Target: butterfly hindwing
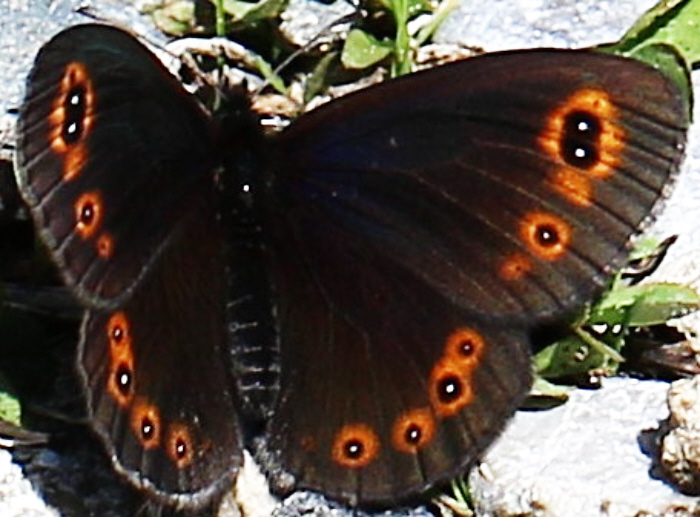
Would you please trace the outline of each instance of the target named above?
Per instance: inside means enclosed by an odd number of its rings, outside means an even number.
[[[278,461],[297,478],[298,485],[350,503],[387,505],[418,493],[438,480],[457,475],[490,441],[507,420],[530,384],[530,367],[526,333],[520,329],[501,328],[476,319],[409,274],[384,261],[369,248],[358,245],[352,257],[345,257],[343,271],[330,276],[305,261],[315,254],[340,252],[327,243],[297,253],[298,259],[286,257],[275,286],[278,299],[276,310],[281,336],[281,383],[279,403],[274,411],[269,432],[269,449],[278,453]]]
[[[78,367],[88,395],[88,410],[92,425],[103,440],[117,468],[137,485],[145,488],[159,500],[179,506],[200,506],[230,487],[242,460],[242,443],[227,357],[226,326],[219,231],[210,206],[199,205],[173,234],[166,248],[126,304],[114,310],[89,310],[85,316],[78,356]]]

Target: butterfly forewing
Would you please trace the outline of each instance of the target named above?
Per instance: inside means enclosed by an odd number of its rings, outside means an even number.
[[[592,52],[552,51],[519,51],[471,59],[392,82],[341,99],[307,115],[282,136],[279,172],[274,176],[271,202],[284,207],[286,221],[302,239],[315,239],[341,231],[372,243],[377,250],[467,309],[489,318],[509,317],[526,321],[560,313],[586,298],[604,281],[606,268],[622,259],[629,235],[635,233],[663,193],[663,185],[677,169],[689,119],[688,105],[674,84],[640,62]]]
[[[20,187],[45,242],[59,265],[62,275],[79,296],[91,305],[114,306],[124,299],[160,252],[174,221],[182,216],[191,189],[211,183],[215,155],[209,124],[203,112],[155,57],[130,35],[112,27],[87,25],[65,30],[40,50],[27,82],[26,100],[20,112],[17,164]]]

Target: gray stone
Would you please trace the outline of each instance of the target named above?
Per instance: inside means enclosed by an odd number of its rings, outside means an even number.
[[[0,514],[4,517],[58,517],[58,512],[48,507],[40,497],[33,489],[29,481],[25,479],[20,467],[12,462],[12,457],[9,451],[0,449]]]
[[[654,458],[651,449],[661,421],[667,417],[666,398],[668,384],[664,382],[612,378],[604,379],[602,388],[597,390],[574,390],[566,404],[546,411],[535,412],[519,411],[496,445],[485,455],[481,467],[472,471],[470,481],[478,507],[477,515],[490,516],[550,515],[558,517],[600,517],[614,515],[661,515],[669,507],[696,509],[697,499],[681,495],[671,485],[653,477]]]

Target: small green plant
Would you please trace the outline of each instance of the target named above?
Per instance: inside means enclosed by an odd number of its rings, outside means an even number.
[[[387,66],[392,77],[412,72],[416,50],[429,40],[446,15],[458,4],[459,0],[445,0],[441,2],[425,0],[370,0],[359,6],[351,28],[344,39],[319,52],[312,43],[300,49],[286,39],[281,27],[284,12],[288,5],[288,0],[263,0],[256,2],[237,0],[214,0],[196,3],[192,0],[164,0],[147,6],[145,10],[150,13],[160,29],[173,36],[214,36],[231,39],[244,46],[249,56],[244,66],[254,63],[253,72],[261,76],[279,92],[286,94],[288,84],[301,72],[308,74],[306,100],[334,83],[351,81],[371,73],[377,66]],[[318,41],[327,41],[323,37],[324,29],[319,27]],[[233,64],[220,57],[218,67]],[[337,25],[348,22],[346,17],[337,21]],[[293,58],[295,66],[288,65]],[[278,70],[281,65],[286,69]]]
[[[355,28],[349,33],[344,45],[341,57],[342,64],[348,68],[361,69],[371,67],[391,57],[391,75],[394,77],[413,72],[414,56],[416,49],[427,42],[444,19],[458,4],[458,0],[448,0],[435,4],[422,0],[382,0],[381,5],[395,22],[395,32],[393,36],[386,36],[380,39],[364,28]]]
[[[550,381],[567,378],[578,378],[594,373],[600,375],[614,375],[624,360],[623,352],[631,332],[637,329],[666,324],[668,320],[679,317],[700,309],[700,295],[693,289],[683,284],[656,282],[632,283],[638,273],[629,278],[622,269],[614,278],[609,288],[597,302],[586,309],[584,313],[572,326],[572,333],[541,350],[535,357],[534,364],[536,373],[545,380]],[[647,237],[630,255],[630,263],[644,263],[654,259],[663,249],[664,244]],[[540,390],[547,388],[541,383],[535,387]]]

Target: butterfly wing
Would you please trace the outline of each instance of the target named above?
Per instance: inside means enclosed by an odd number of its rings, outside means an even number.
[[[355,504],[388,504],[424,490],[464,469],[492,441],[529,386],[528,335],[535,326],[573,310],[598,290],[623,258],[630,238],[654,211],[680,161],[689,118],[688,103],[677,87],[653,69],[635,61],[592,52],[537,50],[488,55],[420,73],[342,98],[301,118],[280,138],[265,200],[281,351],[281,394],[269,427],[270,448],[301,485]]]
[[[86,307],[76,365],[86,388],[89,421],[104,443],[118,471],[163,503],[197,508],[213,500],[232,479],[242,459],[241,440],[227,364],[224,271],[212,162],[216,159],[209,122],[202,111],[154,57],[131,36],[115,28],[87,24],[63,31],[41,49],[28,80],[26,99],[20,114],[17,161],[18,181],[42,237],[66,281]]]
[[[40,50],[27,82],[26,100],[21,110],[18,127],[17,166],[20,187],[42,236],[66,281],[80,298],[94,305],[114,306],[123,301],[161,251],[171,229],[189,199],[189,189],[210,181],[214,158],[210,126],[204,113],[156,58],[131,36],[113,27],[94,25],[81,25],[62,32]]]
[[[113,310],[89,310],[84,319],[77,363],[88,395],[88,407],[92,425],[103,440],[118,470],[159,500],[177,506],[197,507],[205,504],[231,485],[242,458],[242,442],[226,359],[228,352],[225,332],[225,287],[219,234],[210,199],[206,197],[172,237],[167,247],[135,290],[127,303]]]

